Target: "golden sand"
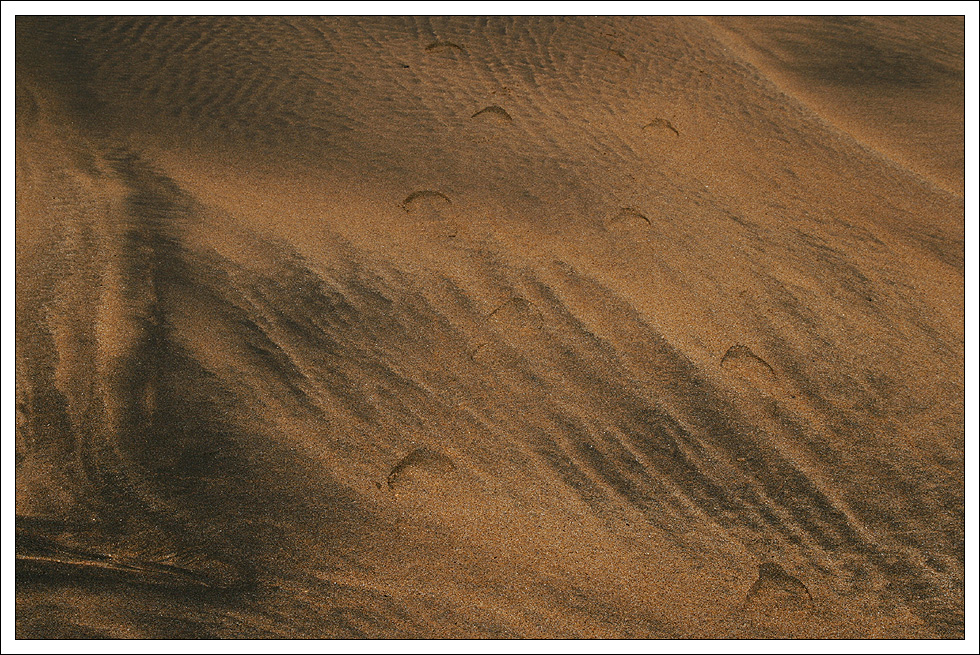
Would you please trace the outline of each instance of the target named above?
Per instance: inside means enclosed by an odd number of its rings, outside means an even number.
[[[964,23],[962,18],[449,17],[17,17],[17,637],[133,637],[962,638],[964,634]]]

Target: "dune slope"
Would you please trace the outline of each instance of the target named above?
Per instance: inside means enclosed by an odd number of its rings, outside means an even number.
[[[922,91],[907,69],[957,93],[953,71],[962,71],[962,32],[910,21],[887,32],[803,27],[830,61],[840,40],[907,62],[881,95],[848,88],[847,104],[866,107],[864,118],[840,119],[833,96],[803,93],[792,83],[813,72],[752,50],[776,32],[761,23],[681,18],[18,17],[17,30],[17,628],[19,637],[962,637],[964,568],[963,183],[930,147],[963,140],[955,111],[915,126],[941,136],[909,142],[859,129]],[[945,40],[931,49],[906,47],[920,29]]]

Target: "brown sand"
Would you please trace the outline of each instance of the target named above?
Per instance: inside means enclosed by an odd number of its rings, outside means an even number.
[[[179,18],[17,18],[17,635],[26,637],[964,637],[964,377],[963,20],[959,18]]]

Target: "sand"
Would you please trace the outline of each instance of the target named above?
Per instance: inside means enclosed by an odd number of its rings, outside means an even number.
[[[964,22],[962,18],[552,18],[224,17],[16,18],[17,636],[25,638],[963,638],[964,634]]]

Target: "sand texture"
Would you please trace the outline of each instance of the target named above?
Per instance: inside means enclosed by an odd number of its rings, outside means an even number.
[[[964,634],[964,27],[963,18],[551,18],[18,17],[16,49],[17,636],[35,638],[826,638],[962,638]]]

